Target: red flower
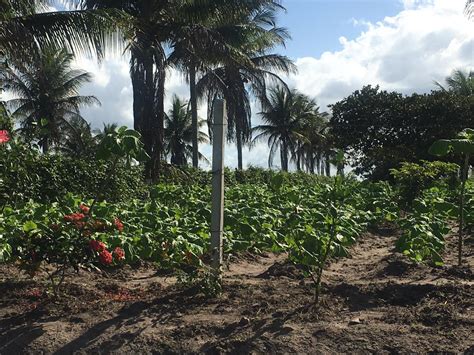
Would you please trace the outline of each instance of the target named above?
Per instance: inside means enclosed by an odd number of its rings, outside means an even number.
[[[0,144],[7,143],[10,139],[10,137],[8,131],[4,130],[0,130]]]
[[[123,223],[121,222],[119,218],[115,218],[114,220],[114,224],[116,228],[119,232],[122,232],[124,227]]]
[[[118,261],[124,260],[125,258],[125,253],[123,249],[119,247],[116,247],[113,252],[113,254]]]
[[[109,265],[112,263],[113,259],[112,255],[109,251],[105,250],[104,250],[100,252],[99,257],[100,262],[105,265]]]
[[[87,214],[89,213],[90,209],[89,207],[83,204],[82,203],[79,207],[79,209],[83,212],[81,213]]]
[[[64,220],[68,222],[78,222],[85,218],[85,215],[82,213],[72,213],[72,214],[64,216]]]
[[[95,251],[100,253],[104,251],[106,251],[106,245],[102,242],[95,240],[90,240],[89,245],[91,249]]]

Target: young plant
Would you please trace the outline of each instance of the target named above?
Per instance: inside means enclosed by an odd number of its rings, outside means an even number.
[[[427,262],[432,262],[435,266],[440,266],[444,263],[441,254],[445,246],[444,236],[449,233],[450,229],[448,222],[451,217],[456,214],[456,206],[446,200],[446,190],[442,190],[437,188],[432,188],[423,192],[423,195],[413,201],[411,211],[397,221],[399,226],[403,232],[401,236],[397,241],[396,246],[397,250],[405,255],[413,261],[418,263]]]
[[[303,209],[296,206],[295,210],[288,219],[288,233],[286,240],[290,260],[297,264],[305,266],[307,274],[312,278],[314,289],[314,304],[318,304],[320,299],[322,278],[328,259],[332,256],[339,257],[348,256],[347,247],[351,246],[355,241],[358,235],[367,223],[357,220],[358,211],[349,203],[345,204],[351,193],[353,186],[345,181],[344,175],[340,174],[334,178],[334,185],[323,185],[322,191],[315,204],[317,209]],[[340,152],[336,163],[342,164],[344,157],[342,152]]]
[[[60,291],[66,275],[66,271],[71,268],[77,270],[81,267],[88,266],[92,267],[107,266],[122,262],[125,258],[125,252],[118,244],[114,245],[104,243],[105,236],[116,235],[116,241],[123,230],[123,225],[119,219],[106,220],[93,215],[89,207],[70,196],[67,206],[59,207],[56,203],[48,207],[30,203],[24,210],[16,211],[9,207],[4,212],[5,224],[0,231],[16,238],[11,238],[13,259],[17,261],[19,266],[32,277],[42,270],[47,275],[55,298],[60,297]]]
[[[464,163],[462,168],[461,177],[461,189],[459,197],[459,221],[458,244],[458,265],[462,266],[462,259],[463,239],[465,219],[465,199],[466,185],[470,163],[470,159],[474,154],[474,129],[467,128],[460,133],[455,139],[445,139],[436,141],[429,149],[430,154],[438,156],[444,156],[451,153],[463,156]]]

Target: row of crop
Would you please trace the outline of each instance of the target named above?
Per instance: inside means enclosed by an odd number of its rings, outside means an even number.
[[[5,206],[0,214],[0,258],[17,260],[25,268],[34,274],[44,263],[59,265],[62,271],[64,267],[97,266],[144,260],[156,262],[162,267],[199,266],[209,257],[210,188],[193,185],[186,186],[158,185],[152,191],[150,199],[111,204],[103,202],[84,201],[69,194],[61,203],[44,204],[29,202],[17,207]],[[381,185],[363,184],[355,181],[338,178],[329,184],[322,183],[304,187],[286,185],[279,179],[268,185],[237,185],[227,189],[225,211],[225,249],[228,254],[246,250],[260,251],[264,250],[287,251],[293,261],[305,265],[309,274],[316,274],[323,269],[327,257],[347,255],[347,249],[365,229],[368,224],[383,216],[384,210],[378,206],[372,212],[368,206],[377,206],[376,195],[383,202],[385,193]]]
[[[430,261],[439,264],[444,246],[444,237],[450,230],[449,222],[454,216],[454,204],[447,190],[431,189],[424,192],[422,197],[415,199],[411,212],[399,212],[397,192],[388,184],[362,182],[335,177],[331,182],[304,186],[285,185],[281,179],[275,179],[268,185],[237,185],[226,189],[224,245],[226,253],[273,250],[288,253],[290,260],[303,266],[318,286],[328,258],[348,256],[350,248],[368,227],[384,221],[393,221],[402,229],[402,235],[397,244],[398,249],[416,262]],[[18,207],[5,206],[0,213],[0,260],[15,260],[33,274],[45,264],[56,264],[61,272],[66,267],[100,267],[143,260],[152,261],[165,268],[200,267],[209,259],[211,209],[210,204],[211,188],[194,185],[158,185],[152,189],[150,199],[116,203],[85,201],[69,194],[61,203],[43,204],[30,201]],[[472,188],[466,206],[467,216],[472,215]]]

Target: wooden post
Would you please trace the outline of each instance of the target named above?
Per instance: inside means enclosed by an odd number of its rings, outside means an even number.
[[[212,207],[211,232],[212,267],[218,278],[220,279],[222,271],[223,257],[223,240],[224,218],[224,161],[225,135],[227,124],[225,100],[219,99],[214,102],[214,108],[213,141],[212,177]]]

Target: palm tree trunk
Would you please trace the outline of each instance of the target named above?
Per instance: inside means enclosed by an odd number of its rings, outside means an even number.
[[[145,79],[143,73],[143,63],[140,59],[139,55],[136,51],[132,49],[131,53],[131,57],[130,64],[131,68],[130,73],[133,90],[133,105],[134,125],[134,129],[143,135],[143,124],[144,92],[144,87]]]
[[[286,143],[285,140],[283,140],[281,145],[281,149],[280,154],[281,152],[281,167],[284,172],[288,172],[288,148]]]
[[[43,154],[47,154],[49,151],[49,141],[48,137],[44,137],[43,139],[42,146]]]
[[[165,117],[164,100],[165,93],[166,71],[165,63],[164,58],[161,62],[156,64],[157,68],[155,76],[156,84],[155,101],[155,125],[156,129],[154,131],[154,159],[155,157],[154,166],[155,170],[153,176],[158,179],[161,172],[161,161],[163,157],[164,147],[164,121]]]
[[[154,109],[155,105],[154,94],[155,93],[153,63],[153,57],[148,49],[145,54],[144,63],[144,75],[145,83],[144,81],[143,109],[142,114],[143,112],[141,132],[143,138],[144,148],[151,158],[146,165],[146,174],[148,178],[153,178],[155,173],[155,161],[154,143],[155,139],[154,134],[156,123],[155,121],[156,117]]]
[[[235,125],[236,143],[237,147],[238,163],[238,170],[243,170],[243,147],[242,132],[241,123],[240,121],[237,117],[235,120]]]
[[[329,177],[331,176],[331,167],[330,160],[328,156],[326,156],[325,163],[326,164],[325,168],[326,172],[326,176]]]
[[[237,146],[238,164],[238,170],[243,170],[243,154],[242,149],[243,151],[242,135],[239,133],[237,133]]]
[[[193,61],[189,67],[190,92],[190,98],[192,121],[192,139],[193,155],[192,159],[194,168],[198,168],[199,162],[198,134],[198,121],[196,85],[196,67]]]

